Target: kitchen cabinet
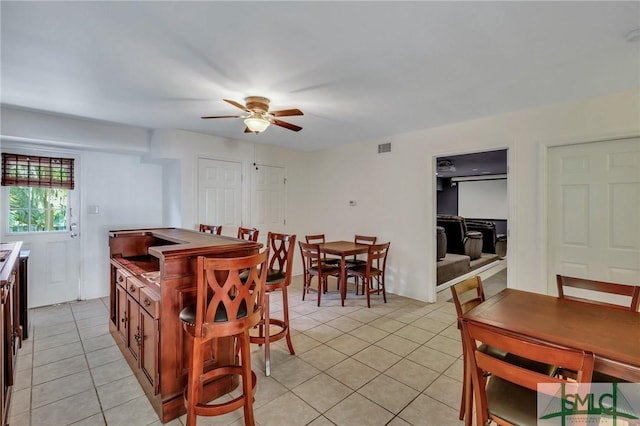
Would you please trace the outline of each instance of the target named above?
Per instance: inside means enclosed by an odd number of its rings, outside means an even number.
[[[184,332],[179,316],[181,309],[195,301],[196,291],[196,261],[198,256],[215,257],[238,257],[258,253],[261,243],[177,228],[152,228],[150,229],[114,230],[109,232],[110,260],[110,331],[162,422],[168,422],[185,412],[183,394],[187,380],[192,341],[188,333]],[[210,365],[235,363],[235,353],[232,339],[216,339],[215,347],[210,348],[211,357],[208,361]],[[230,376],[219,379],[206,387],[205,396],[211,399],[228,392],[237,386],[237,379]]]

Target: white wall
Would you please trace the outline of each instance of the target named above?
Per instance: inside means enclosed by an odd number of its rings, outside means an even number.
[[[309,203],[312,213],[306,226],[327,231],[332,238],[350,238],[355,232],[376,235],[383,241],[390,241],[388,288],[392,292],[423,300],[433,301],[435,277],[435,157],[479,151],[509,148],[509,164],[510,229],[508,261],[508,280],[511,287],[546,293],[546,218],[545,167],[547,146],[585,142],[640,134],[640,91],[634,90],[550,107],[513,113],[400,135],[382,140],[350,145],[310,154],[309,189],[314,195]],[[377,154],[377,143],[392,142],[391,153]],[[346,202],[351,199],[357,200],[357,207],[349,207]]]
[[[162,166],[155,164],[146,164],[141,162],[139,156],[122,154],[95,152],[85,152],[82,158],[82,210],[83,223],[81,231],[83,252],[82,256],[83,282],[81,298],[86,299],[107,296],[109,292],[109,262],[108,231],[115,229],[163,226],[163,209]],[[88,214],[88,206],[99,206],[99,214]]]
[[[242,161],[246,174],[255,157],[259,164],[284,167],[287,173],[287,231],[303,238],[304,234],[324,232],[328,239],[352,239],[355,233],[377,235],[380,241],[391,241],[387,287],[391,292],[431,302],[435,296],[435,157],[495,149],[509,148],[509,167],[510,228],[508,262],[509,286],[546,293],[546,146],[593,141],[640,134],[640,91],[634,90],[550,107],[512,113],[315,152],[304,152],[221,138],[178,130],[157,130],[152,132],[149,151],[143,158],[159,165],[138,163],[137,156],[125,155],[117,158],[130,175],[119,168],[110,171],[119,177],[107,177],[108,167],[99,153],[86,153],[88,185],[83,205],[100,204],[102,208],[113,209],[113,216],[85,217],[85,232],[93,232],[95,237],[86,241],[85,277],[92,274],[85,294],[102,295],[107,276],[103,269],[108,256],[100,253],[106,229],[117,225],[148,226],[159,224],[194,228],[197,220],[196,197],[196,163],[198,156]],[[114,142],[118,150],[128,145],[127,137],[137,147],[139,131],[130,133],[114,125],[114,129],[97,126],[92,129],[101,132],[106,138],[92,137],[97,142],[87,149],[110,149],[113,134],[121,134],[123,139]],[[59,121],[60,130],[51,122],[37,132],[43,138],[49,131],[78,143],[86,132],[86,123],[66,119]],[[125,200],[109,194],[134,181],[142,190],[126,192]],[[246,222],[250,223],[249,193],[247,187],[243,197]],[[377,143],[392,142],[391,153],[377,154]],[[20,119],[18,123],[26,131],[40,122]],[[3,117],[2,130],[17,128]],[[294,274],[300,273],[300,262],[296,256]],[[19,132],[12,130],[12,141],[19,137]],[[118,207],[124,203],[130,207],[118,212]],[[355,207],[348,206],[349,199],[358,202]]]

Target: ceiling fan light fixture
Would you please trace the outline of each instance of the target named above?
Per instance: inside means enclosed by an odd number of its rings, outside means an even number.
[[[271,123],[260,115],[255,113],[243,120],[246,126],[251,132],[260,133],[267,129],[270,124]]]

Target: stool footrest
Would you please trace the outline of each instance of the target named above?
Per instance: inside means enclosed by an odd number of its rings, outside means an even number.
[[[244,406],[246,395],[241,395],[231,400],[223,403],[211,404],[196,403],[194,409],[196,415],[207,416],[216,416],[232,412]],[[205,384],[210,381],[221,376],[236,375],[242,376],[242,366],[226,366],[224,367],[219,367],[206,373],[201,376],[201,382]],[[251,371],[251,398],[255,397],[257,378],[255,372]],[[186,405],[188,400],[188,385],[184,391],[184,400]]]

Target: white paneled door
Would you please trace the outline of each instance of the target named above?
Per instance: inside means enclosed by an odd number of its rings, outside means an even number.
[[[223,225],[223,235],[235,236],[237,229],[242,223],[242,164],[238,162],[199,158],[198,163],[198,222],[213,225]]]
[[[549,246],[548,254],[549,276],[549,294],[556,294],[555,274],[560,274],[612,282],[640,285],[640,138],[582,144],[550,148],[548,159],[548,204]]]
[[[286,205],[285,190],[285,169],[280,167],[275,167],[262,165],[258,165],[257,168],[253,168],[251,175],[252,176],[251,207],[251,226],[260,230],[260,236],[266,238],[268,232],[285,232],[286,227],[285,218]]]

